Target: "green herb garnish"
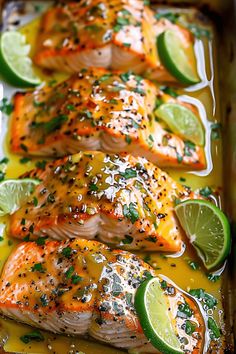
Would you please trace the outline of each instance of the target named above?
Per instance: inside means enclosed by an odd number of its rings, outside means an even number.
[[[134,203],[132,202],[128,205],[130,206],[124,205],[123,210],[124,216],[131,220],[131,222],[132,224],[136,222],[139,218],[139,215]]]
[[[40,331],[36,330],[33,331],[28,333],[20,337],[20,339],[23,343],[27,344],[32,341],[36,341],[39,342],[44,341],[44,337]]]

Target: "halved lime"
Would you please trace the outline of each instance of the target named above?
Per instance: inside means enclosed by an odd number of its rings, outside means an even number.
[[[27,178],[25,179],[12,179],[6,180],[0,183],[0,217],[9,214],[13,214],[17,210],[25,203],[26,203],[28,199],[34,190],[36,185],[38,185],[40,182],[37,180]]]
[[[200,80],[196,70],[195,59],[193,48],[190,46],[187,50],[184,46],[181,39],[178,35],[174,30],[169,29],[159,34],[157,41],[158,54],[162,63],[171,74],[179,81],[184,84],[189,85],[197,84]]]
[[[208,270],[211,270],[221,265],[229,253],[231,244],[230,227],[228,220],[224,213],[217,207],[209,201],[199,200],[188,200],[175,206],[175,211],[182,227],[186,233],[191,243],[194,247]]]
[[[8,82],[15,86],[24,87],[36,86],[40,84],[40,80],[34,73],[31,60],[28,55],[30,51],[30,45],[26,44],[26,40],[25,36],[20,33],[16,31],[10,31],[2,33],[0,40],[0,72]]]
[[[203,127],[197,116],[189,109],[181,104],[175,103],[164,103],[159,106],[155,111],[155,115],[165,121],[165,122],[173,132],[179,135],[185,139],[190,141],[198,145],[203,146],[205,142],[205,136]]]
[[[158,278],[151,278],[143,282],[138,289],[135,296],[135,307],[143,330],[145,335],[155,348],[157,348],[161,353],[170,354],[178,354],[183,353],[180,347],[180,343],[170,317],[170,311],[168,311],[168,305],[164,291],[161,287],[160,282]]]

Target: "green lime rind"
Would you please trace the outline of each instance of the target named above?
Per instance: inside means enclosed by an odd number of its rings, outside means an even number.
[[[204,146],[205,142],[205,134],[204,129],[201,123],[198,118],[191,110],[184,106],[180,104],[176,103],[162,103],[155,111],[155,115],[163,120],[174,133],[180,136],[185,139],[190,141],[199,146]]]
[[[25,42],[25,36],[15,31],[9,31],[2,34],[0,38],[0,60],[1,74],[6,81],[12,85],[18,87],[25,87],[25,88],[39,85],[41,82],[39,78],[35,76],[32,65],[32,61],[28,56],[29,46]]]
[[[224,213],[217,207],[209,201],[201,200],[187,200],[179,204],[175,207],[175,211],[182,227],[186,233],[191,243],[196,250],[197,253],[203,262],[207,270],[212,270],[218,267],[220,267],[229,254],[231,246],[231,242],[230,225],[228,220]]]
[[[160,34],[157,39],[157,44],[158,54],[160,59],[162,63],[171,74],[173,76],[181,83],[185,85],[192,85],[196,84],[200,82],[198,75],[194,71],[194,69],[188,60],[188,57],[182,44],[180,39],[173,30],[169,29]]]
[[[158,278],[151,278],[143,282],[137,290],[135,297],[134,305],[139,318],[140,323],[145,335],[154,347],[158,349],[161,353],[170,354],[183,354],[183,352],[180,348],[180,344],[171,323],[169,316],[168,306],[162,289]]]
[[[12,214],[28,201],[28,199],[34,190],[36,186],[40,183],[40,181],[28,178],[24,179],[12,179],[6,180],[0,183],[0,217],[4,216],[8,214]]]

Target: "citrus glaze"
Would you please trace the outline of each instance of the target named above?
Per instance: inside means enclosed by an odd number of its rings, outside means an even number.
[[[206,120],[204,124],[207,138],[206,151],[208,166],[205,171],[196,173],[188,173],[179,171],[169,170],[170,175],[179,182],[196,189],[208,186],[215,188],[220,192],[223,190],[222,179],[222,161],[221,140],[216,140],[210,141],[210,121],[216,122],[220,119],[219,101],[217,88],[216,68],[210,65],[211,61],[215,64],[215,43],[210,41],[197,39],[195,48],[197,57],[200,64],[198,68],[203,83],[197,85],[198,91],[186,90],[178,90],[183,100],[188,101],[187,95],[193,97],[189,100],[197,105],[198,109],[209,121]],[[201,265],[193,250],[188,244],[186,239],[186,248],[181,257],[167,257],[159,253],[136,253],[155,268],[157,273],[162,274],[168,277],[180,287],[187,291],[191,289],[202,288],[213,296],[219,301],[214,316],[218,324],[222,321],[223,315],[222,308],[221,295],[222,277],[214,282],[209,280],[205,270]],[[42,342],[31,342],[25,345],[20,339],[21,336],[31,331],[30,327],[15,323],[12,321],[0,319],[0,337],[3,339],[9,337],[4,347],[7,352],[30,353],[74,353],[78,350],[87,354],[99,353],[114,354],[122,353],[123,351],[89,341],[43,333],[45,340]],[[5,145],[5,154],[9,159],[6,178],[16,178],[23,173],[35,167],[36,158],[24,164],[19,162],[20,157],[10,153],[9,148],[9,137],[7,137]],[[21,32],[25,34],[32,47],[32,55],[34,51],[36,34],[39,27],[39,20],[35,20],[24,27]],[[2,266],[13,248],[18,241],[5,237],[1,243],[0,266]],[[37,75],[43,80],[50,81],[55,80],[60,81],[69,77],[63,74],[48,74],[35,67]],[[203,57],[199,54],[204,47],[205,57]],[[224,338],[222,337],[222,342],[221,346],[222,352],[224,347]],[[198,264],[198,269],[194,270],[193,264]],[[1,222],[7,222],[7,218],[2,218]],[[205,113],[202,105],[199,100],[205,105]],[[206,66],[206,71],[200,69]],[[220,349],[217,353],[221,353]]]

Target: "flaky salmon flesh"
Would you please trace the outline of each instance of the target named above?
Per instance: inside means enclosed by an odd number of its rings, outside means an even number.
[[[33,239],[44,236],[59,240],[71,237],[81,237],[87,239],[97,238],[102,242],[129,249],[177,252],[181,250],[184,234],[177,221],[174,211],[175,204],[179,201],[196,197],[190,190],[177,183],[164,172],[143,158],[136,158],[130,155],[109,155],[99,152],[83,152],[54,162],[48,162],[43,169],[36,169],[23,176],[38,179],[42,182],[37,186],[28,203],[10,216],[8,233],[12,236],[23,239]]]
[[[116,250],[111,251],[108,247],[95,241],[89,241],[81,239],[62,241],[24,242],[17,246],[6,263],[0,281],[0,314],[35,327],[56,333],[79,336],[88,335],[95,339],[113,346],[125,349],[135,349],[139,352],[152,353],[158,353],[144,334],[134,307],[134,297],[139,286],[146,279],[156,275],[153,269],[139,258],[126,251]],[[195,301],[184,293],[163,276],[158,276],[159,280],[166,298],[167,309],[166,316],[173,325],[186,353],[201,354],[203,349],[204,343],[205,324],[200,309]],[[186,318],[180,310],[184,307],[188,307],[190,313],[188,317],[195,329],[193,334],[185,334]]]
[[[173,29],[180,39],[187,52],[193,52],[193,37],[190,31],[170,22],[166,19],[156,19],[153,11],[147,6],[143,0],[91,0],[93,1],[65,2],[62,6],[60,3],[47,11],[43,17],[37,42],[37,52],[35,58],[35,63],[44,68],[73,73],[85,67],[99,67],[115,69],[125,71],[131,68],[137,73],[145,73],[151,77],[162,81],[176,81],[162,65],[159,58],[156,42],[159,34],[168,29]],[[195,57],[193,53],[188,60],[195,68]]]
[[[180,168],[197,169],[203,169],[206,165],[204,148],[191,143],[172,133],[164,123],[156,118],[154,112],[157,104],[166,103],[178,103],[190,109],[198,116],[197,108],[165,93],[151,82],[129,72],[119,74],[100,69],[83,70],[69,79],[53,87],[47,87],[26,93],[17,93],[14,99],[14,110],[12,118],[10,131],[11,139],[11,150],[15,153],[48,156],[63,156],[76,153],[81,150],[99,150],[110,153],[129,152],[136,156],[143,156],[159,166],[172,166]]]

